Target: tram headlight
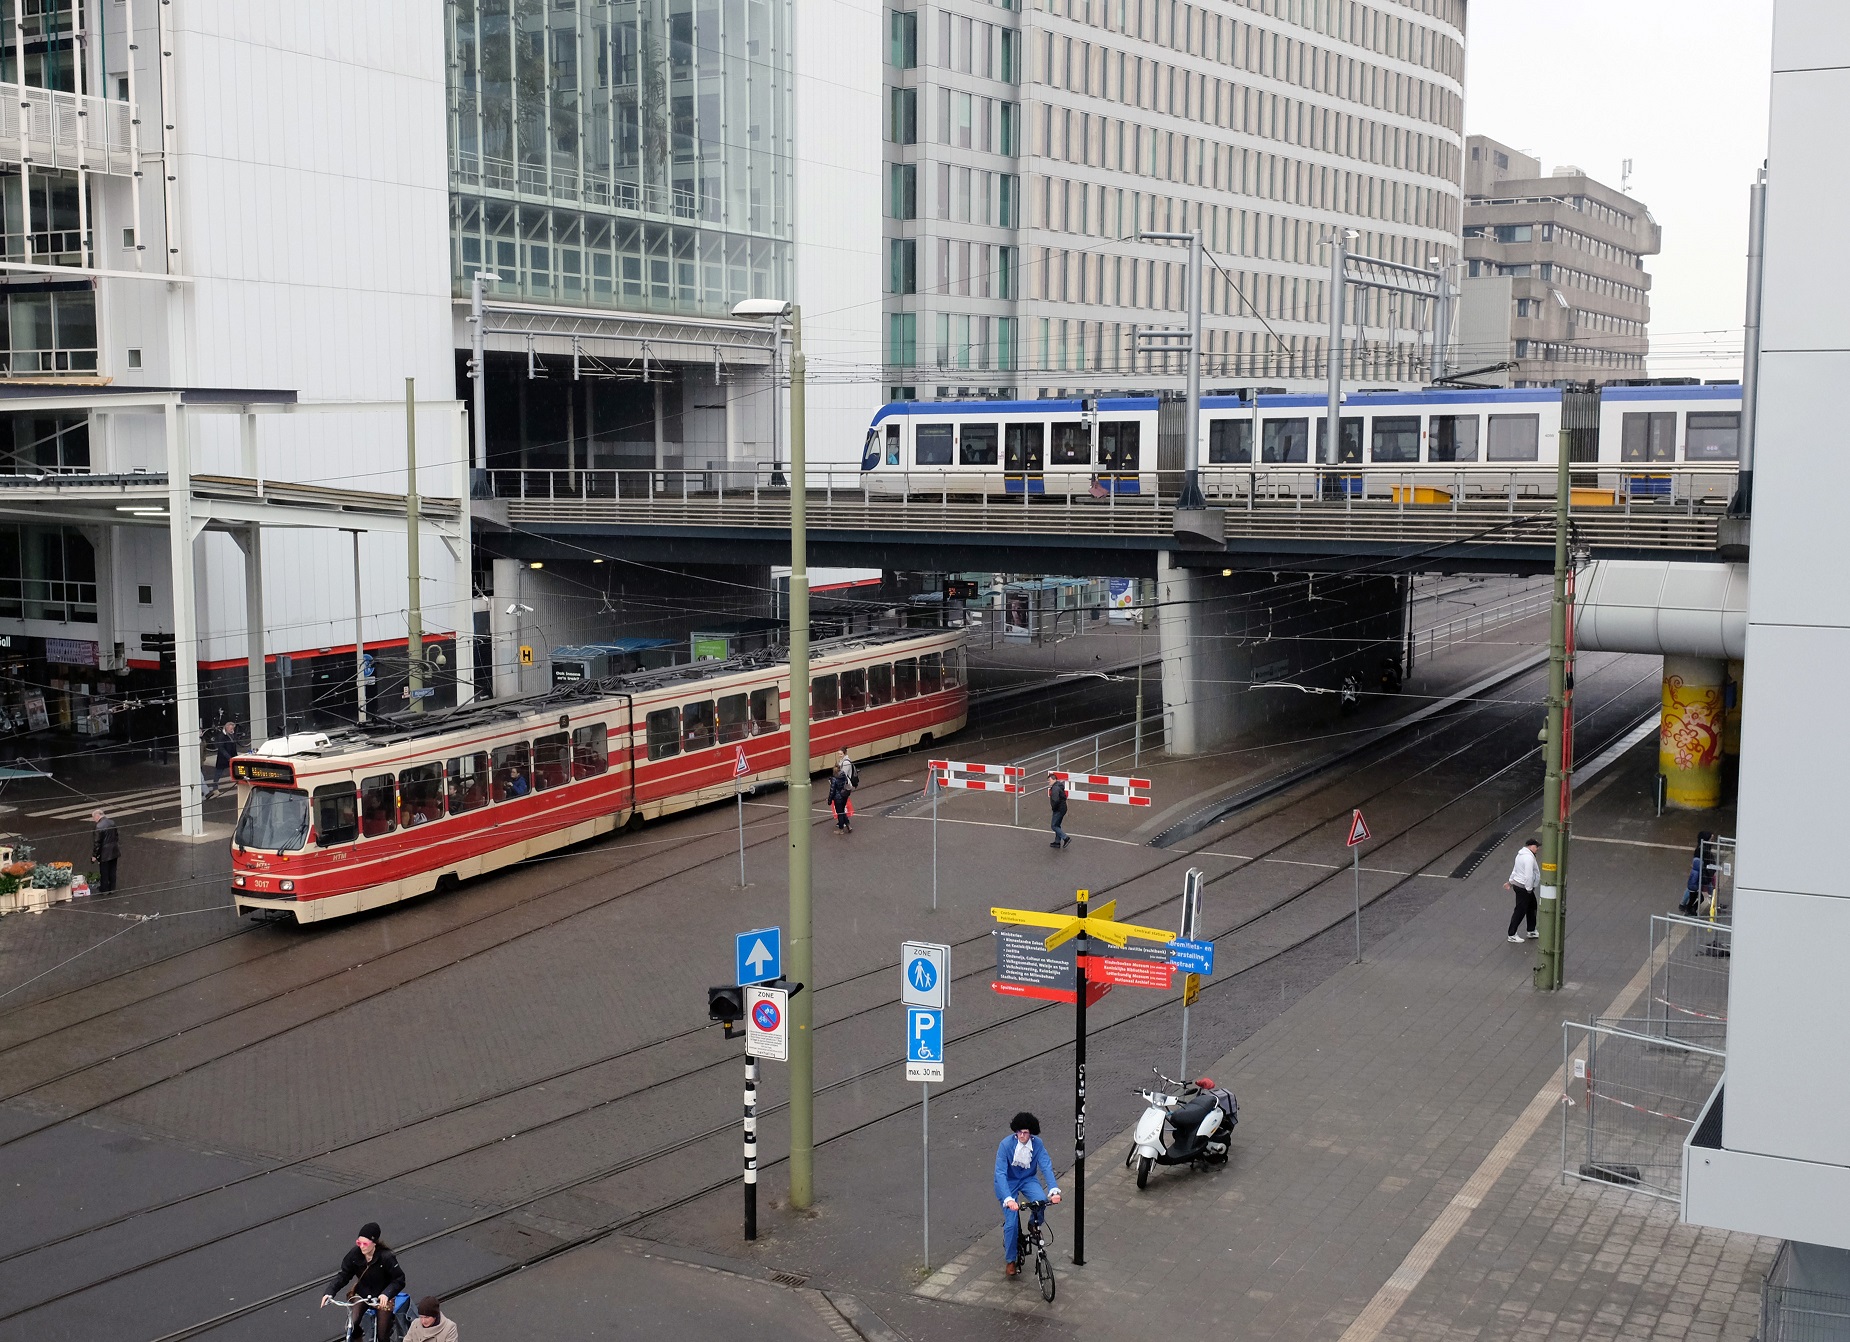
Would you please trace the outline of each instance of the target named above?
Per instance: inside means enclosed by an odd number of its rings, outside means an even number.
[[[246,885],[246,877],[243,875],[234,875],[233,882],[235,888],[244,888]]]
[[[294,890],[294,881],[285,879],[279,882],[279,889],[284,893],[292,893]]]

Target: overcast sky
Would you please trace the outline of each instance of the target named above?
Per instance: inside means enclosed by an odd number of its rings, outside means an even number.
[[[1738,376],[1745,265],[1747,189],[1766,155],[1771,0],[1474,0],[1469,7],[1465,116],[1466,132],[1494,138],[1541,159],[1544,173],[1561,164],[1575,164],[1605,183],[1619,186],[1623,159],[1634,160],[1629,192],[1648,206],[1663,230],[1663,253],[1645,261],[1653,280],[1651,374],[1658,376]]]

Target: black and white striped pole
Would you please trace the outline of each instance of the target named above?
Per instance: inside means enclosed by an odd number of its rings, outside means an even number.
[[[754,1242],[757,1232],[757,1194],[758,1171],[756,1127],[757,1119],[757,1092],[758,1061],[756,1057],[748,1054],[746,1062],[745,1085],[743,1101],[743,1179],[744,1201],[744,1239]]]

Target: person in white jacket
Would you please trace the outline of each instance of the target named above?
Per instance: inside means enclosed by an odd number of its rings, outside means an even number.
[[[1530,837],[1516,856],[1512,872],[1504,887],[1514,895],[1515,904],[1508,927],[1508,941],[1519,944],[1525,940],[1519,929],[1526,919],[1526,939],[1537,939],[1537,894],[1540,883],[1540,870],[1537,856],[1540,846],[1540,838]]]

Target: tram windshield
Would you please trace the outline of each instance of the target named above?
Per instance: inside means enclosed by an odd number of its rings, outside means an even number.
[[[281,851],[295,851],[304,847],[309,828],[309,801],[304,792],[270,788],[253,788],[234,833],[234,843],[241,847]]]

